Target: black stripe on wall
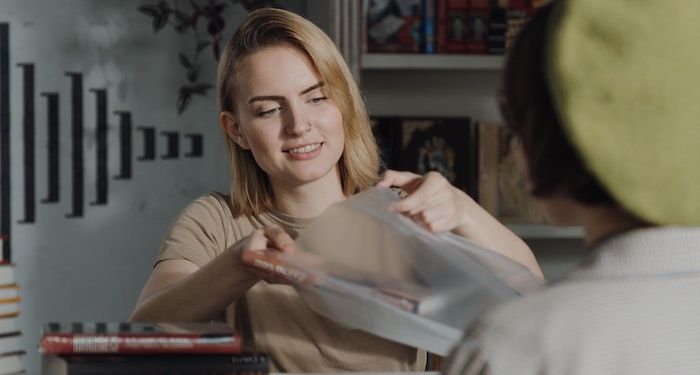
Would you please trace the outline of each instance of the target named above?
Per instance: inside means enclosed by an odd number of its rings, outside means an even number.
[[[43,203],[57,203],[59,200],[60,178],[59,147],[59,95],[56,93],[43,93],[40,95],[47,99],[47,177],[48,185],[46,198],[41,201]]]
[[[131,113],[127,111],[114,111],[119,117],[120,158],[120,173],[113,178],[118,179],[130,179],[132,176],[132,168],[131,164],[132,154],[132,122]]]
[[[179,156],[179,132],[171,131],[162,131],[161,135],[166,137],[167,145],[166,149],[166,153],[161,155],[161,159],[177,159]]]
[[[137,158],[141,161],[151,160],[155,160],[156,156],[156,144],[155,127],[137,127],[137,130],[141,131],[143,136],[143,154]]]
[[[23,151],[24,177],[23,181],[24,185],[24,218],[18,223],[34,223],[36,212],[35,159],[35,79],[34,64],[28,63],[17,64],[23,71],[22,77],[23,87]]]
[[[107,118],[107,93],[106,89],[90,89],[95,94],[96,106],[96,197],[95,201],[91,202],[92,205],[103,205],[107,204],[108,198],[108,152],[107,137],[108,133]]]
[[[190,147],[189,151],[184,154],[185,157],[202,157],[203,153],[203,138],[202,134],[184,134],[185,138],[189,139],[190,143]]]
[[[72,211],[65,217],[70,218],[82,217],[84,214],[84,171],[83,148],[83,132],[84,128],[83,119],[83,78],[81,73],[68,72],[65,74],[71,78],[71,138],[72,184]]]
[[[11,202],[10,139],[10,79],[9,75],[10,71],[9,66],[9,24],[5,23],[0,23],[0,238],[2,238],[2,260],[11,261]]]

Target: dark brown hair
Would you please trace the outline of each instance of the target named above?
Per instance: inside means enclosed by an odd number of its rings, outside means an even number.
[[[513,132],[519,140],[526,158],[526,164],[532,185],[531,195],[538,197],[547,197],[557,193],[563,193],[582,204],[614,204],[615,202],[585,165],[567,137],[554,107],[546,73],[547,32],[564,1],[555,1],[538,9],[514,41],[507,58],[503,78],[503,91],[499,98],[499,102],[506,124]]]

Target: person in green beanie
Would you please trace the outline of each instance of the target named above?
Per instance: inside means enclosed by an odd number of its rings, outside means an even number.
[[[539,9],[514,42],[506,63],[501,101],[505,121],[520,142],[533,195],[542,203],[547,219],[556,224],[581,224],[584,228],[587,259],[571,273],[538,292],[487,310],[472,327],[447,361],[446,374],[700,374],[700,178],[700,106],[696,100],[700,95],[700,51],[696,42],[700,3],[681,0],[631,2],[604,0],[567,0],[551,3]]]

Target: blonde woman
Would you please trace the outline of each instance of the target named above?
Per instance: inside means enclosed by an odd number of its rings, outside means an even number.
[[[251,13],[226,46],[220,62],[218,81],[221,125],[231,160],[231,195],[215,194],[199,198],[182,211],[165,237],[159,258],[131,317],[131,321],[208,321],[221,318],[243,333],[248,345],[268,353],[272,361],[272,371],[284,372],[383,371],[423,371],[427,357],[423,352],[339,325],[315,313],[304,304],[291,286],[280,284],[249,271],[241,262],[242,252],[272,248],[282,251],[294,251],[293,238],[312,220],[332,204],[378,183],[379,155],[360,93],[342,57],[328,37],[308,20],[284,10],[262,9]],[[493,221],[468,197],[437,174],[423,176],[389,171],[381,184],[403,186],[411,194],[395,207],[434,232],[452,230],[490,247],[500,249],[540,273],[528,248],[516,237]]]

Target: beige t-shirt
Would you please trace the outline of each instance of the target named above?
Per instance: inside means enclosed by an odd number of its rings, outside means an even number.
[[[312,311],[301,299],[293,287],[286,285],[272,285],[262,281],[251,288],[242,299],[228,306],[224,313],[226,321],[244,334],[248,332],[247,342],[255,348],[269,354],[272,361],[272,372],[328,372],[351,371],[380,372],[425,371],[426,353],[367,333],[342,326]],[[283,226],[294,238],[311,220],[294,218],[277,211],[266,213],[255,217],[249,216],[233,217],[227,202],[228,197],[217,192],[197,199],[181,212],[165,237],[157,262],[169,259],[185,259],[201,267],[256,229],[272,223]]]

